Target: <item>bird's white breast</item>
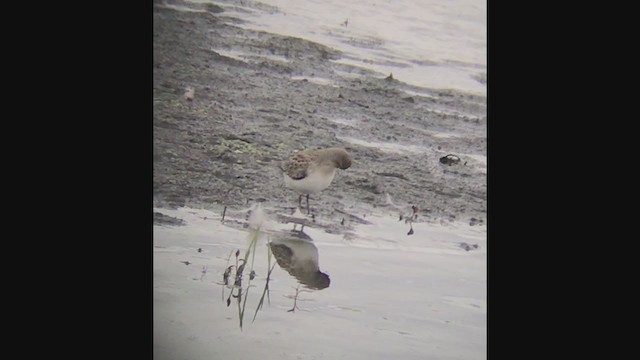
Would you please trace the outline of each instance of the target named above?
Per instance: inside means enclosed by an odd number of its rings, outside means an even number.
[[[313,194],[322,191],[330,185],[336,173],[336,169],[334,167],[330,172],[316,171],[310,172],[305,178],[298,180],[293,180],[284,173],[284,180],[286,185],[297,192],[304,194]]]

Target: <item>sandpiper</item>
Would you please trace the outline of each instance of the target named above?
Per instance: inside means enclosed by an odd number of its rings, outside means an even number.
[[[348,169],[352,163],[352,159],[345,149],[339,148],[328,148],[317,150],[309,150],[296,154],[284,162],[282,169],[284,173],[284,180],[286,185],[290,188],[299,193],[299,207],[301,207],[302,196],[306,194],[308,214],[310,213],[309,202],[309,194],[315,194],[327,188],[331,183],[335,175],[337,168],[342,169]]]

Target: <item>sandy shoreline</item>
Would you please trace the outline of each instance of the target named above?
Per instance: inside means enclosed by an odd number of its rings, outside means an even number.
[[[161,359],[400,359],[486,359],[486,161],[486,97],[453,91],[414,87],[341,61],[343,53],[310,41],[240,28],[242,20],[226,12],[278,10],[252,1],[222,0],[216,5],[174,0],[154,1],[153,109],[154,223],[153,232],[154,358]],[[300,149],[334,146],[345,147],[355,157],[352,167],[337,174],[331,187],[310,199],[315,222],[305,229],[312,242],[291,249],[302,253],[330,277],[330,286],[301,294],[298,311],[290,312],[298,283],[294,272],[276,266],[270,284],[271,303],[240,331],[237,309],[224,303],[229,290],[220,285],[231,253],[248,246],[247,211],[251,205],[262,203],[276,239],[286,245],[291,226],[283,222],[297,204],[298,196],[284,186],[278,163]],[[259,291],[266,281],[268,252],[265,238],[256,245],[256,276],[246,305],[253,311],[257,306]],[[419,220],[411,225],[399,220],[397,207],[419,206]],[[458,165],[444,165],[438,160],[449,153],[461,158]],[[226,205],[227,213],[223,224],[221,215]]]

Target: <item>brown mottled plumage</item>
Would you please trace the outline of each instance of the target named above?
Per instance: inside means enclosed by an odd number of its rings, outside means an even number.
[[[327,148],[329,149],[309,150],[296,154],[283,163],[284,180],[287,186],[300,193],[299,202],[301,206],[301,198],[303,194],[307,194],[307,210],[310,211],[308,204],[308,200],[309,194],[317,193],[328,187],[331,183],[335,175],[336,169],[348,169],[352,163],[352,158],[344,149],[340,148]]]
[[[334,168],[347,169],[351,166],[352,160],[349,154],[344,149],[338,148],[327,148],[329,149],[313,150],[308,150],[297,154],[293,156],[284,163],[284,171],[291,179],[298,180],[305,178],[310,167],[323,165],[330,166]]]

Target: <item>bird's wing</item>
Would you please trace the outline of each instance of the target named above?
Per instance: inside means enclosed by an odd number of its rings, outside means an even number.
[[[295,180],[299,180],[304,178],[307,176],[307,172],[311,159],[309,155],[302,153],[295,155],[285,162],[283,169],[286,174],[291,178]]]

